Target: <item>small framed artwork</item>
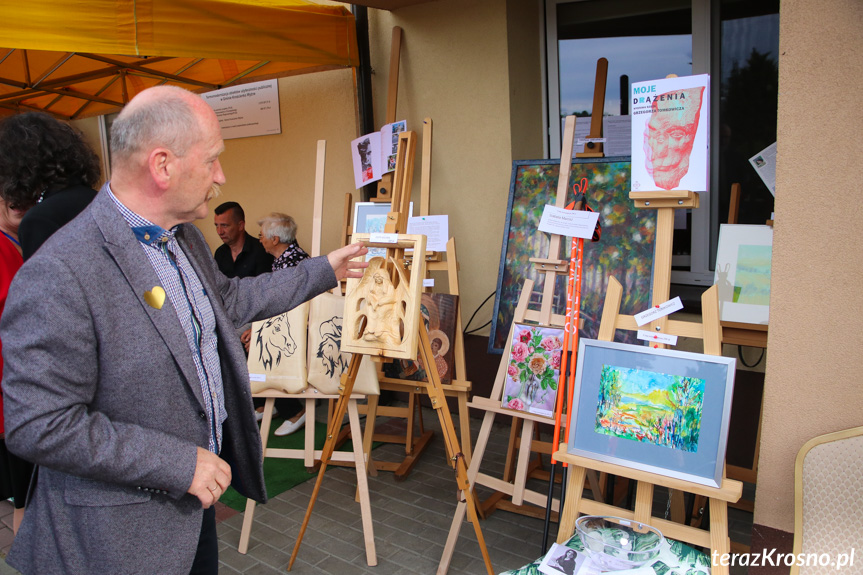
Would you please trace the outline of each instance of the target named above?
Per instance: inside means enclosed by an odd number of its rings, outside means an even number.
[[[720,229],[715,272],[715,283],[718,288],[721,321],[768,325],[769,317],[769,306],[771,274],[773,227],[764,225],[721,224]]]
[[[567,451],[572,454],[713,487],[721,486],[725,456],[736,360],[731,358],[611,342],[583,339],[580,342]]]
[[[501,404],[503,408],[549,417],[553,417],[560,374],[561,356],[563,349],[563,329],[516,323],[513,328],[513,335],[509,347],[509,356],[504,391]]]
[[[353,234],[364,233],[368,234],[383,233],[385,228],[387,215],[391,210],[391,204],[380,202],[354,202],[353,222],[353,226],[352,230]],[[385,248],[370,248],[365,260],[370,262],[373,257],[384,257],[386,250]],[[413,212],[413,202],[409,203],[409,217]]]

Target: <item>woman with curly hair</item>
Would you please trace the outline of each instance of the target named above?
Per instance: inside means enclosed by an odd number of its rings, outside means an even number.
[[[69,125],[41,112],[30,112],[9,117],[0,122],[0,195],[12,209],[27,211],[18,229],[24,261],[28,259],[53,233],[72,219],[86,207],[95,196],[101,177],[99,159],[85,141],[80,133]]]
[[[94,188],[100,184],[101,172],[98,158],[79,133],[70,126],[43,113],[25,113],[6,118],[0,124],[0,246],[0,314],[12,279],[17,270],[52,234],[82,211],[96,195]],[[0,390],[0,497],[14,499],[13,529],[16,533],[23,515],[26,495],[33,471],[33,465],[6,451],[2,415],[2,390]],[[2,360],[0,360],[0,376],[2,376]]]

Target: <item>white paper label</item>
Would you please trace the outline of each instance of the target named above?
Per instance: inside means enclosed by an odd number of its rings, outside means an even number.
[[[446,245],[449,237],[448,232],[448,215],[438,215],[436,216],[429,216],[409,217],[407,225],[407,234],[426,235],[427,239],[426,247],[428,251],[442,252],[446,251]]]
[[[394,244],[398,242],[398,238],[397,234],[385,233],[371,233],[369,239],[369,243],[379,243]]]
[[[637,339],[647,341],[654,343],[676,346],[678,337],[674,335],[661,333],[655,333],[645,330],[637,330]]]
[[[588,143],[604,143],[608,140],[605,138],[578,138],[576,141],[576,145],[583,146]]]
[[[551,205],[545,205],[541,221],[538,227],[539,231],[571,237],[588,239],[592,238],[599,214],[595,212],[576,210],[568,210]]]
[[[640,326],[675,312],[683,308],[682,302],[678,296],[654,307],[634,315],[634,317],[637,323]]]
[[[424,278],[423,281],[423,287],[434,287],[435,281],[434,283],[434,278]]]
[[[265,382],[266,380],[266,374],[258,374],[250,373],[249,377],[250,381],[261,382]]]

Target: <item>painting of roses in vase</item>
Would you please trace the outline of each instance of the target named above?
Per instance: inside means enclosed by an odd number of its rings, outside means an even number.
[[[563,329],[515,323],[507,368],[506,382],[501,407],[517,411],[552,417],[556,401],[564,334]]]

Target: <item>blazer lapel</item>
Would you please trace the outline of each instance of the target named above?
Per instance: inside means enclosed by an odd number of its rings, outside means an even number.
[[[202,392],[196,368],[191,355],[187,338],[170,299],[165,295],[161,308],[157,309],[147,301],[147,297],[159,299],[152,291],[157,287],[163,290],[159,278],[128,224],[116,208],[113,201],[103,189],[93,201],[92,214],[105,239],[105,249],[123,274],[139,302],[142,309],[150,319],[174,358],[192,392],[203,409],[204,405]],[[146,296],[147,291],[152,295]]]

